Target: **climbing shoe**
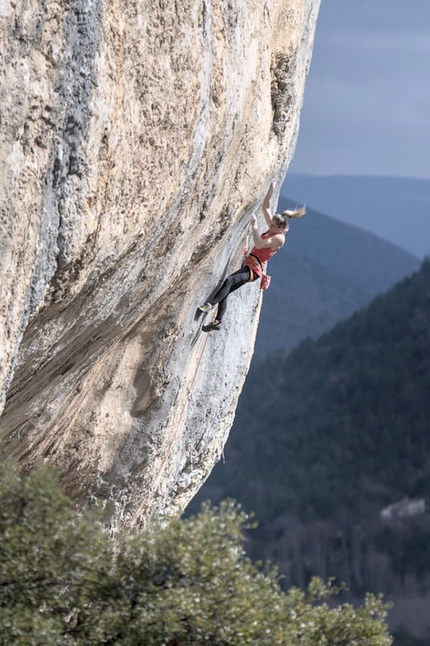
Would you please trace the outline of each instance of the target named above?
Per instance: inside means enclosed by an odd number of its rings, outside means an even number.
[[[210,303],[206,303],[204,304],[199,306],[198,309],[203,312],[207,312],[211,311],[214,307],[215,306]]]
[[[204,326],[203,325],[202,329],[204,332],[208,332],[218,330],[220,330],[221,322],[221,321],[216,320]]]

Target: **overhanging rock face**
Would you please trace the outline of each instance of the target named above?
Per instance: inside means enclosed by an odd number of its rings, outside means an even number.
[[[306,74],[310,58],[319,0],[248,0],[228,1],[98,0],[3,0],[0,7],[2,72],[0,149],[1,217],[0,383],[3,412],[0,423],[4,454],[16,456],[25,471],[47,459],[60,470],[65,490],[80,503],[94,497],[104,498],[109,515],[121,522],[137,526],[150,514],[180,512],[205,480],[223,450],[252,354],[260,303],[258,284],[248,285],[232,296],[223,331],[204,335],[196,309],[241,262],[251,214],[258,211],[271,176],[283,177],[294,150]]]

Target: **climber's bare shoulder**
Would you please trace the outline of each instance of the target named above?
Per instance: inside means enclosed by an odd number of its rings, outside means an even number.
[[[270,249],[275,252],[279,250],[283,246],[285,242],[285,237],[284,233],[278,233],[273,233],[273,235],[265,237],[264,242],[264,246]]]

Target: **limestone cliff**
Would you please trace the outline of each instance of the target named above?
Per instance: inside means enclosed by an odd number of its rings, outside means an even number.
[[[294,150],[306,74],[310,58],[319,0],[58,0],[1,0],[0,163],[1,207],[0,393],[3,412],[0,422],[4,454],[16,456],[25,471],[48,459],[60,470],[65,489],[80,503],[94,496],[105,499],[108,513],[122,522],[138,526],[150,512],[179,512],[202,484],[223,450],[252,353],[260,302],[258,285],[247,285],[233,296],[223,332],[204,335],[196,308],[241,260],[250,215],[258,210],[271,177],[283,178]]]

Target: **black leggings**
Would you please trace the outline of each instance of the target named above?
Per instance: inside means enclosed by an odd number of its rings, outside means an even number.
[[[227,307],[227,296],[251,280],[251,271],[248,266],[244,266],[226,278],[224,282],[219,290],[210,301],[212,305],[218,304],[217,320],[221,322]],[[252,280],[254,280],[258,277],[252,271]]]

